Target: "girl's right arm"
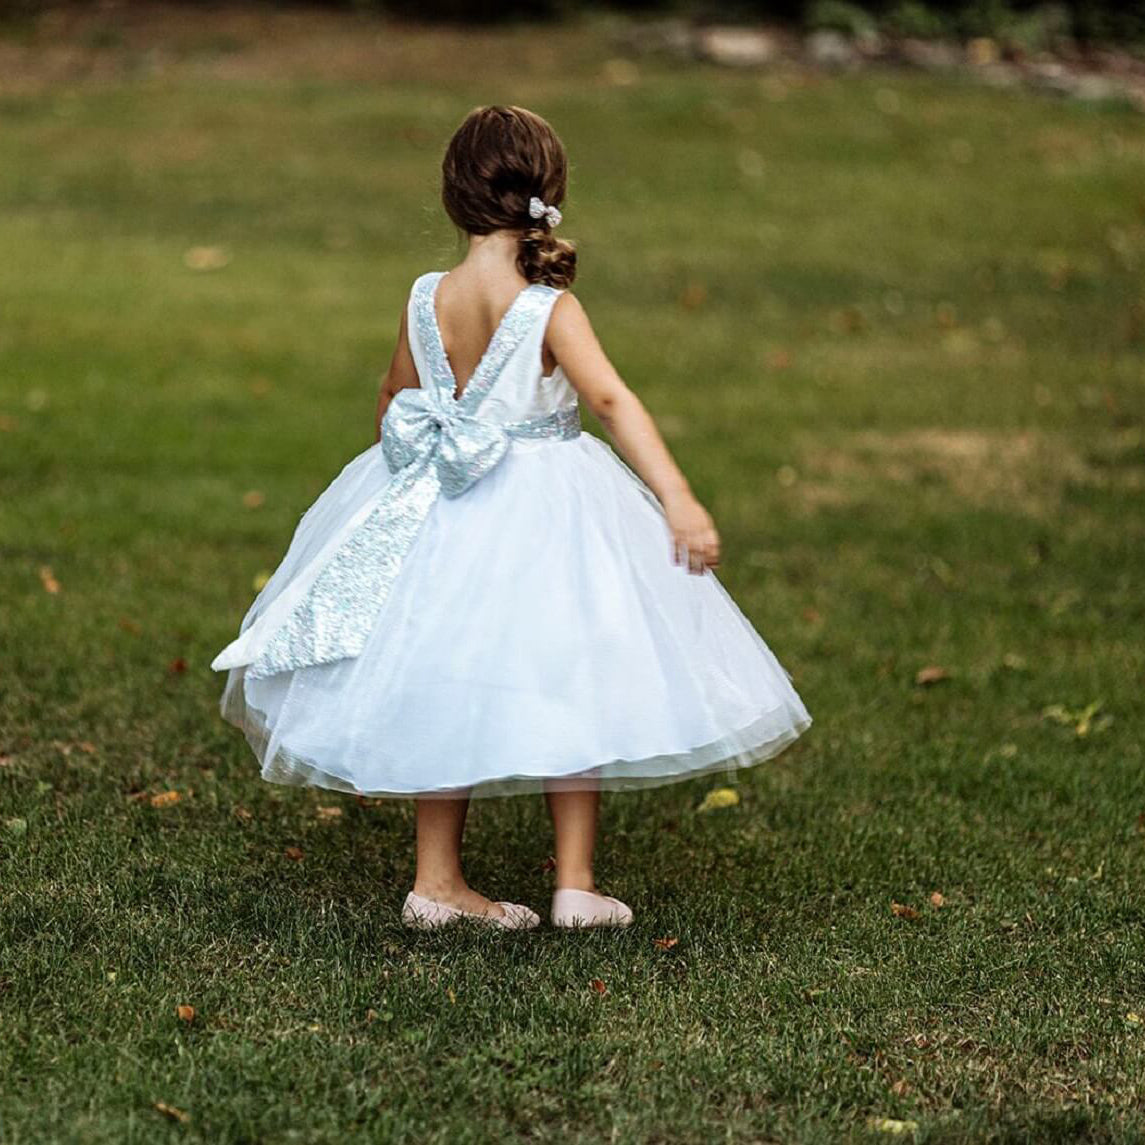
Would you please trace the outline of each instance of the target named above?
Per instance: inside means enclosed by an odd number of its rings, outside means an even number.
[[[390,402],[400,389],[407,388],[416,388],[421,385],[409,347],[407,328],[407,307],[403,306],[402,310],[397,343],[387,371],[382,379],[377,401],[374,425],[375,433],[375,444],[381,440],[381,423]]]
[[[690,573],[700,573],[719,564],[719,537],[710,515],[693,494],[685,478],[665,444],[653,420],[639,399],[625,384],[603,350],[578,299],[567,291],[554,305],[544,341],[582,399],[602,423],[625,458],[654,493],[664,509],[673,540],[672,558],[677,564],[687,562]]]

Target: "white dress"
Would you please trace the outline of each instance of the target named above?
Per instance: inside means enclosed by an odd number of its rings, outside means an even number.
[[[774,756],[812,723],[786,672],[712,572],[697,575],[672,562],[670,535],[662,509],[649,489],[606,443],[580,429],[576,392],[560,370],[544,376],[541,354],[548,317],[561,291],[535,283],[516,296],[459,399],[436,319],[435,292],[443,271],[416,280],[407,306],[410,347],[421,385],[398,392],[382,421],[382,440],[351,460],[302,516],[283,560],[247,611],[238,636],[210,665],[228,673],[219,711],[245,733],[266,779],[379,796],[500,795],[584,785],[621,789],[668,783],[718,769],[732,770]]]

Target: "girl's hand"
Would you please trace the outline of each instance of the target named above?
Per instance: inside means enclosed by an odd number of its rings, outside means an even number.
[[[690,573],[701,574],[709,567],[715,568],[719,562],[719,537],[712,518],[700,502],[688,491],[681,491],[667,496],[662,503],[672,535],[673,564],[682,564],[686,562]]]

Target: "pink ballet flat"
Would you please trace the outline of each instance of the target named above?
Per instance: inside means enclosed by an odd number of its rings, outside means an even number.
[[[568,888],[554,890],[552,902],[551,919],[554,926],[569,928],[600,926],[629,926],[633,920],[633,912],[627,905],[614,897]]]
[[[418,895],[411,891],[406,897],[401,913],[401,921],[408,927],[419,929],[432,929],[452,924],[462,919],[471,919],[507,929],[529,929],[539,925],[540,916],[524,905],[502,901],[497,903],[506,912],[502,916],[463,911],[447,904]]]

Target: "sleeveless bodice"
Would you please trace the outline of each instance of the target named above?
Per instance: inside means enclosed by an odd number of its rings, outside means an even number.
[[[411,352],[422,388],[431,390],[434,402],[444,408],[501,425],[537,420],[562,411],[569,415],[577,408],[577,393],[559,366],[552,374],[544,375],[542,350],[550,312],[563,291],[541,284],[531,284],[520,291],[504,315],[459,399],[454,398],[456,383],[441,337],[434,304],[436,289],[446,272],[433,270],[416,279],[409,298],[407,327]],[[528,447],[529,438],[516,438],[515,447]]]

